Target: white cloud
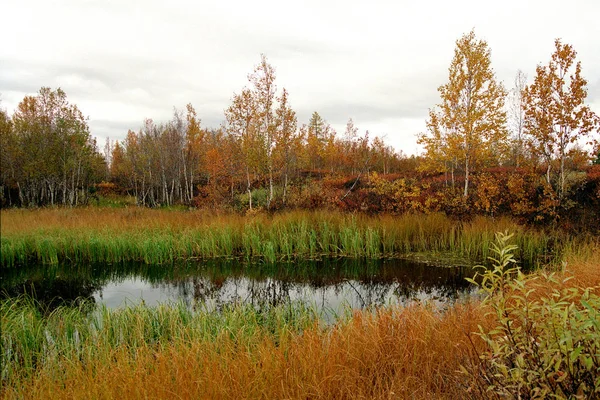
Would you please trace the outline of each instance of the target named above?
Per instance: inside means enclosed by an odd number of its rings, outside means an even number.
[[[352,116],[362,132],[368,129],[373,136],[387,134],[388,142],[408,153],[415,153],[416,134],[424,129],[427,110],[439,101],[436,88],[445,82],[456,39],[474,27],[479,38],[487,40],[492,50],[492,62],[499,78],[510,88],[516,70],[523,69],[532,79],[537,63],[548,63],[556,36],[574,45],[589,83],[589,102],[600,114],[600,28],[597,22],[600,5],[596,0],[575,0],[571,2],[552,0],[485,2],[472,0],[442,1],[299,1],[290,3],[278,1],[149,1],[65,0],[57,1],[9,0],[2,3],[3,22],[0,26],[0,87],[2,106],[12,111],[25,94],[33,94],[42,86],[61,87],[90,119],[90,127],[102,145],[104,137],[123,138],[129,128],[137,130],[146,116],[160,121],[171,117],[173,105],[180,108],[191,101],[206,125],[218,126],[233,94],[247,84],[246,77],[264,52],[277,70],[279,87],[289,89],[291,102],[305,123],[315,110],[342,132],[348,118]]]

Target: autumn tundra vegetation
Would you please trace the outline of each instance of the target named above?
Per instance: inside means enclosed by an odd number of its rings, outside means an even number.
[[[139,306],[116,309],[65,306],[49,309],[27,297],[0,299],[2,398],[447,398],[600,398],[600,241],[600,118],[585,104],[587,85],[573,47],[557,39],[549,63],[538,66],[531,84],[521,71],[509,91],[494,76],[489,45],[471,32],[457,40],[447,82],[438,88],[441,102],[430,109],[425,132],[417,135],[424,154],[407,156],[386,145],[383,138],[360,132],[350,118],[343,134],[338,135],[317,111],[306,124],[298,124],[289,92],[276,88],[276,72],[264,55],[248,77],[248,86],[233,95],[220,128],[205,128],[191,103],[165,123],[146,119],[138,131],[129,130],[123,141],[108,141],[100,152],[85,117],[61,89],[42,88],[36,96],[26,96],[11,116],[0,109],[1,269],[30,265],[141,262],[168,268],[177,261],[221,257],[260,260],[265,263],[324,257],[380,258],[399,257],[484,265],[471,283],[480,289],[480,295],[439,309],[423,303],[351,312],[330,324],[304,304],[286,304],[265,309],[244,305],[201,311],[183,305]]]

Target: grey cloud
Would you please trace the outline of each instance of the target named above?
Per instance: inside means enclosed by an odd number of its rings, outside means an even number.
[[[128,129],[136,130],[142,126],[143,121],[135,121],[131,120],[127,121],[121,121],[98,119],[92,120],[94,125],[97,129],[101,129],[104,131],[111,131],[120,130],[126,133]]]
[[[0,92],[6,93],[9,92],[18,92],[33,93],[37,92],[40,88],[37,84],[30,80],[17,80],[9,78],[3,75],[0,75]]]
[[[301,39],[290,37],[272,36],[270,37],[256,38],[265,43],[265,53],[269,56],[280,58],[299,58],[304,59],[314,57],[321,60],[335,58],[343,54],[343,49],[337,46],[333,46],[321,41]]]
[[[365,88],[359,88],[351,98],[342,98],[334,96],[315,96],[314,101],[310,101],[308,106],[299,107],[297,111],[299,116],[310,116],[314,110],[319,112],[321,116],[333,124],[345,124],[349,117],[357,121],[373,122],[388,119],[406,118],[411,119],[426,119],[428,110],[440,102],[438,91],[431,87],[431,83],[425,84],[421,78],[413,80],[400,80]],[[367,125],[360,129],[370,129]]]
[[[588,81],[588,91],[587,102],[592,103],[600,102],[600,78],[596,78],[596,79]],[[600,109],[595,111],[600,112]]]
[[[299,115],[309,119],[312,112],[316,111],[326,120],[330,123],[339,125],[344,124],[351,118],[355,121],[365,121],[366,123],[396,118],[426,118],[427,109],[422,108],[417,105],[408,103],[398,103],[382,105],[375,105],[368,102],[343,102],[335,104],[325,104],[321,106],[316,106],[310,109],[306,108],[297,110]],[[362,130],[368,130],[369,126],[362,124],[358,127]],[[306,121],[300,121],[303,123],[309,122],[306,118]]]
[[[138,90],[147,92],[156,96],[170,94],[169,92],[183,91],[187,93],[200,93],[204,99],[213,100],[223,97],[215,94],[201,85],[191,82],[190,77],[171,72],[172,64],[161,62],[148,62],[138,61],[136,65],[146,65],[143,68],[129,64],[127,69],[115,62],[108,63],[111,66],[97,67],[92,67],[72,65],[50,65],[46,64],[6,60],[2,60],[3,69],[0,75],[0,84],[3,90],[8,90],[28,92],[35,92],[42,86],[51,86],[58,80],[72,77],[104,89],[90,93],[86,86],[73,85],[66,94],[81,95],[92,95],[96,99],[114,100],[115,94],[126,92],[130,90]],[[22,75],[24,70],[33,79],[14,79],[18,74]],[[146,103],[143,99],[139,99],[148,105],[157,103],[155,98],[148,98]]]

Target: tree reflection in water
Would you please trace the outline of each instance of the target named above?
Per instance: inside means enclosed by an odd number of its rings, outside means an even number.
[[[227,306],[244,303],[259,307],[266,307],[302,301],[321,309],[329,308],[339,313],[344,307],[361,308],[379,307],[392,303],[406,304],[412,301],[433,301],[440,304],[453,301],[471,289],[465,279],[473,274],[470,267],[439,267],[396,259],[375,260],[353,259],[329,259],[289,262],[270,264],[259,261],[251,262],[232,259],[213,259],[192,262],[155,266],[139,264],[56,266],[35,266],[13,270],[6,270],[1,285],[2,296],[10,298],[26,292],[50,309],[61,304],[76,305],[83,300],[105,302],[104,295],[108,286],[119,288],[119,294],[132,301],[142,293],[150,295],[156,292],[157,298],[183,302],[194,308],[222,309]]]

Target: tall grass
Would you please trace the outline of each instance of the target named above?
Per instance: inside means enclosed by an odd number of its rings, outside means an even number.
[[[520,252],[516,255],[525,265],[534,265],[559,259],[564,245],[572,246],[572,238],[556,233],[549,234],[520,226],[509,219],[501,218],[494,219],[479,217],[469,222],[457,222],[439,214],[370,217],[326,212],[291,212],[269,216],[242,217],[235,215],[213,215],[198,211],[175,211],[136,209],[89,209],[2,210],[2,218],[0,263],[2,267],[11,267],[29,262],[52,264],[60,262],[107,262],[142,261],[151,264],[169,263],[174,260],[195,257],[261,257],[271,262],[283,259],[312,258],[323,256],[374,257],[403,256],[416,253],[425,253],[456,257],[476,261],[484,261],[489,253],[489,247],[494,238],[494,232],[507,229],[514,233]]]
[[[326,398],[453,397],[463,390],[457,368],[470,353],[466,332],[473,330],[482,321],[477,310],[470,306],[459,306],[443,315],[422,307],[381,310],[376,313],[358,313],[332,327],[320,326],[314,313],[305,308],[288,307],[259,311],[246,307],[225,310],[222,314],[191,311],[183,306],[150,308],[141,306],[115,311],[105,309],[85,314],[76,309],[59,308],[46,317],[31,303],[1,303],[0,308],[4,330],[2,337],[2,398],[173,398]]]
[[[0,301],[0,311],[2,326],[2,337],[0,345],[1,380],[6,384],[29,378],[37,371],[49,367],[62,367],[62,361],[106,362],[114,349],[125,348],[135,354],[140,348],[151,347],[155,350],[174,344],[182,345],[200,341],[212,342],[227,337],[243,348],[252,346],[257,336],[269,337],[276,341],[293,332],[299,332],[319,321],[316,312],[300,303],[277,307],[257,309],[244,305],[229,307],[216,311],[194,311],[181,303],[154,307],[134,306],[118,310],[110,310],[105,307],[93,308],[86,304],[76,307],[59,307],[49,312],[29,297]]]

